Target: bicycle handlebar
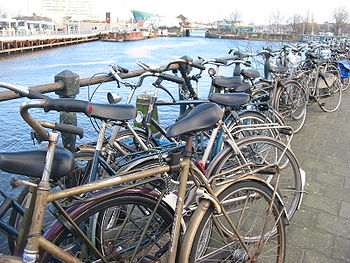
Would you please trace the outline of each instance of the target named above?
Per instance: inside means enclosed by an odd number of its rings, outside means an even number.
[[[198,56],[198,58],[201,62],[202,65],[208,64],[212,64],[218,66],[227,66],[228,62],[229,59],[222,58],[206,59],[204,57]]]
[[[84,130],[81,128],[77,127],[73,125],[57,123],[40,122],[38,123],[44,127],[59,131],[77,135],[81,138],[83,138],[84,134]]]
[[[47,141],[50,139],[49,132],[44,129],[45,127],[64,132],[79,135],[81,139],[84,133],[83,129],[78,127],[66,124],[51,123],[45,122],[40,122],[35,119],[29,114],[28,110],[31,108],[43,108],[45,112],[52,110],[70,112],[82,112],[88,115],[89,111],[88,102],[81,101],[72,99],[46,99],[46,100],[26,102],[22,104],[20,109],[20,113],[23,119],[38,133],[42,140]]]
[[[49,135],[47,131],[43,127],[49,128],[63,132],[79,135],[78,136],[83,139],[84,130],[75,126],[66,124],[55,123],[41,122],[36,121],[33,117],[31,117],[27,111],[27,106],[24,106],[22,111],[22,106],[20,111],[22,116],[27,122],[28,124],[32,123],[34,125],[30,125],[42,138],[47,139]],[[32,99],[49,99],[49,97],[38,92],[34,90],[31,90],[25,87],[17,85],[7,84],[9,83],[0,82],[0,87],[2,87],[13,91],[21,96],[26,97]],[[41,108],[42,102],[33,102],[31,107]],[[30,103],[26,103],[27,105],[32,104]]]
[[[264,49],[260,51],[255,55],[271,55],[269,56],[274,57],[275,55],[275,53],[279,53],[281,51],[279,50],[274,50]]]
[[[83,129],[73,125],[65,124],[55,123],[55,125],[53,129],[56,130],[63,132],[77,135],[82,139],[84,135],[84,131]]]
[[[185,82],[186,81],[182,78],[176,76],[163,73],[159,73],[159,76],[158,77],[163,79],[166,80],[174,82],[178,84],[184,84]]]
[[[67,112],[79,112],[89,116],[89,103],[90,102],[73,99],[48,99],[43,101],[43,103],[42,108],[43,108],[45,112],[47,112],[52,110],[60,112],[62,111]]]
[[[177,64],[181,63],[188,64],[188,65],[196,68],[201,70],[205,70],[206,69],[205,66],[202,65],[198,63],[191,61],[183,59],[180,59],[176,60],[170,63],[173,64]]]
[[[181,64],[186,64],[190,66],[194,67],[201,70],[205,70],[205,66],[187,59],[180,58],[170,62],[164,67],[152,67],[146,64],[141,62],[137,62],[137,64],[147,71],[159,73],[166,71],[170,69],[172,65]]]
[[[232,61],[226,65],[229,66],[233,64],[242,64],[249,67],[251,66],[251,62],[250,61],[240,60],[234,60]]]
[[[115,71],[116,66],[109,66],[108,68],[111,73],[116,80],[118,82],[130,87],[136,88],[140,87],[143,83],[143,80],[147,77],[151,76],[160,78],[169,81],[181,84],[185,83],[184,79],[179,77],[163,73],[162,72],[166,70],[156,70],[143,63],[138,62],[138,64],[144,68],[144,69],[149,71],[149,72],[142,73],[137,83],[132,83],[124,81],[121,78],[118,74],[116,70]]]
[[[202,57],[199,56],[198,58],[202,61],[202,64],[210,64],[218,66],[230,66],[233,64],[242,64],[249,67],[251,66],[251,62],[240,59],[237,58],[239,57],[233,56],[229,58],[225,58],[217,59],[219,58],[210,59],[206,59]],[[253,55],[252,53],[251,55]]]
[[[43,103],[44,105],[45,100],[41,100],[43,101],[34,101],[26,102],[22,104],[20,109],[20,113],[23,119],[33,128],[35,132],[37,132],[43,141],[49,141],[50,137],[50,136],[49,132],[45,130],[43,126],[29,114],[28,110],[31,108],[43,108]]]

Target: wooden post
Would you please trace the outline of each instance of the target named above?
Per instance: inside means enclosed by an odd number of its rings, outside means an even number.
[[[76,74],[68,70],[64,70],[64,71],[58,74],[54,77],[55,83],[60,81],[64,83],[64,87],[62,90],[54,92],[61,98],[75,98],[78,93],[79,95],[79,75]],[[62,141],[65,148],[73,152],[75,149],[76,135],[66,133],[62,133]],[[76,113],[70,112],[69,113],[65,112],[60,112],[60,123],[68,124],[77,126],[77,118]]]

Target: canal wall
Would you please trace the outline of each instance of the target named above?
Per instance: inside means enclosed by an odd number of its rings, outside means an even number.
[[[259,32],[239,32],[212,30],[208,31],[206,31],[206,37],[211,38],[231,39],[252,40],[269,41],[290,42],[295,42],[300,41],[300,35],[298,34],[290,34]]]
[[[80,35],[54,35],[48,36],[44,35],[40,36],[35,36],[13,37],[0,37],[0,54],[8,54],[21,52],[32,51],[40,49],[50,48],[63,46],[82,43],[87,42],[95,41],[100,39],[100,34],[84,34]]]

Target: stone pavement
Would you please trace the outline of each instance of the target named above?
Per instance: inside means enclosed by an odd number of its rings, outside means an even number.
[[[304,196],[301,208],[292,219],[287,229],[287,250],[286,263],[341,263],[350,262],[350,90],[343,93],[343,101],[337,112],[331,113],[325,113],[315,104],[309,106],[306,123],[302,131],[295,135],[292,148],[298,159],[302,169],[306,171],[306,190],[308,194]]]

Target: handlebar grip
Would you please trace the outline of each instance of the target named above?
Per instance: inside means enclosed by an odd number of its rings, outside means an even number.
[[[84,134],[84,130],[81,128],[77,127],[73,125],[64,124],[56,123],[55,122],[55,127],[54,129],[59,131],[68,133],[77,135],[81,138],[83,138]]]
[[[158,75],[160,76],[159,77],[165,80],[166,80],[180,84],[184,84],[185,82],[186,81],[182,78],[175,76],[162,73]]]
[[[89,115],[89,104],[88,102],[74,99],[62,98],[64,99],[47,99],[44,103],[44,111],[47,112],[52,110],[60,112],[60,111],[69,112],[81,112],[87,114],[85,115]]]
[[[190,65],[196,68],[201,70],[205,70],[206,68],[206,67],[202,65],[197,63],[192,62],[188,64],[190,64]]]
[[[228,63],[229,62],[225,59],[216,58],[215,61],[216,63],[220,63],[224,65],[227,65]]]
[[[118,65],[114,65],[113,68],[116,72],[121,73],[128,73],[129,71],[129,70],[125,68]]]
[[[41,93],[34,90],[29,90],[29,93],[25,96],[31,99],[45,99],[49,98],[48,96],[41,94]]]

